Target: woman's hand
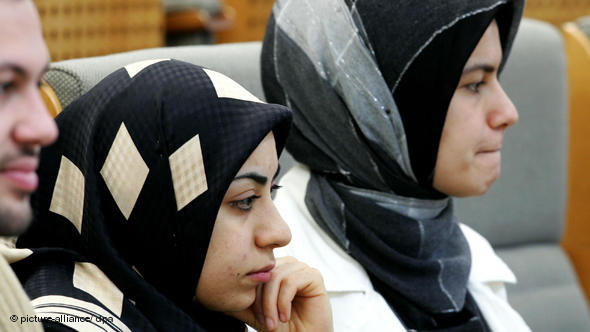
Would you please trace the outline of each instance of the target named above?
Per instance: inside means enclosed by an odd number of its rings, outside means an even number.
[[[271,280],[257,287],[256,300],[252,306],[241,312],[226,313],[243,321],[259,331],[285,331],[294,332],[311,331],[326,332],[333,331],[332,315],[328,296],[324,286],[322,277],[319,271],[308,266],[292,257],[285,257],[277,259],[277,264],[273,270]]]

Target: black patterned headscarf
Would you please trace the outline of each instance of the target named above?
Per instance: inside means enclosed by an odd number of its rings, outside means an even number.
[[[305,203],[315,220],[336,242],[366,269],[374,285],[409,330],[486,331],[487,325],[467,289],[471,260],[468,244],[454,216],[451,198],[433,188],[433,175],[442,131],[448,108],[465,64],[484,32],[494,19],[498,24],[503,52],[503,64],[508,55],[518,27],[524,4],[522,0],[321,0],[276,0],[263,46],[261,63],[264,89],[268,100],[289,106],[294,112],[294,126],[286,147],[296,159],[311,168],[311,178],[307,185]]]
[[[280,154],[290,125],[291,112],[282,106],[263,103],[236,83],[222,74],[180,61],[164,59],[137,63],[115,71],[86,94],[67,107],[56,119],[60,132],[59,141],[42,151],[39,169],[40,186],[33,198],[35,221],[30,229],[18,238],[17,246],[21,252],[31,250],[26,258],[12,264],[39,315],[76,328],[75,316],[89,319],[94,326],[109,331],[159,331],[244,330],[244,324],[220,313],[210,312],[193,301],[217,213],[223,198],[236,173],[265,136],[272,131]],[[79,327],[86,332],[92,325]]]

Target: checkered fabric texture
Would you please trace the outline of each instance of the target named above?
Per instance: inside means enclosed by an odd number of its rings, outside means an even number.
[[[71,222],[81,234],[83,210],[84,192],[84,177],[78,168],[69,160],[66,157],[62,156],[59,170],[53,193],[49,210],[63,216]]]
[[[17,240],[17,247],[31,249],[34,253],[14,266],[30,297],[34,299],[57,294],[73,301],[83,301],[113,313],[131,330],[196,331],[208,330],[243,331],[243,323],[195,306],[192,300],[200,274],[219,207],[226,191],[238,170],[264,137],[272,130],[277,144],[277,152],[281,152],[291,121],[291,112],[282,106],[242,99],[247,93],[219,96],[216,91],[228,91],[198,66],[175,60],[168,60],[146,65],[131,77],[126,69],[122,68],[109,75],[87,93],[73,102],[56,118],[60,131],[59,141],[41,152],[39,191],[31,198],[35,214],[33,226]],[[74,212],[54,213],[50,209],[53,192],[60,184],[61,158],[67,158],[83,178],[82,217],[79,226],[72,222]],[[72,286],[75,266],[84,263],[93,264],[122,292],[123,298],[119,314],[118,301],[106,301],[89,289],[82,289]],[[233,80],[231,91],[239,91]]]
[[[207,184],[200,141],[198,135],[196,135],[172,154],[169,158],[176,201],[178,211],[185,206],[201,194],[207,190]]]
[[[65,106],[71,103],[82,94],[83,89],[83,85],[82,81],[74,71],[61,68],[53,68],[44,75],[44,79],[53,87],[53,90],[56,94],[61,104]]]

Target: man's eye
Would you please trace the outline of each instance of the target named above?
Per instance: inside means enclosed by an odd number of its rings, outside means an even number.
[[[6,93],[11,91],[12,90],[16,87],[16,83],[13,81],[7,81],[9,82],[4,82],[0,83],[0,95],[6,94]]]
[[[232,202],[230,204],[235,207],[239,209],[244,211],[248,211],[252,209],[255,200],[261,197],[262,196],[253,195],[244,199]]]
[[[466,88],[470,90],[471,92],[478,93],[481,86],[485,84],[485,82],[483,81],[479,81],[479,82],[468,84],[467,83]]]

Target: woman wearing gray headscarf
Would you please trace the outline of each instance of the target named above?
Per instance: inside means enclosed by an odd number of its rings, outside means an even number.
[[[515,276],[482,236],[455,220],[451,196],[471,196],[484,194],[499,175],[501,144],[505,130],[518,120],[517,112],[498,82],[498,76],[509,53],[522,14],[523,0],[422,0],[418,1],[350,0],[302,1],[276,0],[262,51],[262,74],[268,101],[286,104],[294,110],[294,127],[286,147],[300,164],[284,177],[282,183],[287,189],[276,197],[276,204],[292,230],[294,241],[281,253],[294,256],[322,271],[331,300],[336,331],[529,331],[528,326],[506,300],[505,282],[515,282]]]

